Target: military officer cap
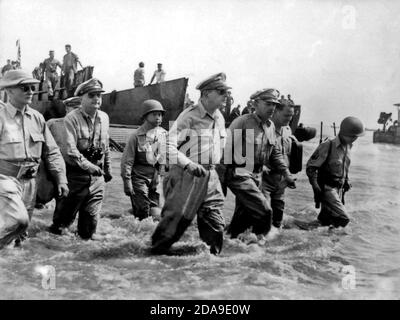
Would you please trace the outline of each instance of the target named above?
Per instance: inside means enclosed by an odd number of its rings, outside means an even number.
[[[280,104],[280,101],[278,99],[280,94],[278,90],[274,89],[270,88],[272,89],[263,89],[256,92],[250,96],[250,99],[255,100],[263,100],[268,102],[272,102],[278,104]]]
[[[25,84],[32,84],[39,83],[40,81],[36,79],[32,78],[31,74],[23,70],[19,69],[15,70],[11,70],[6,73],[5,74],[0,80],[0,89],[5,88],[12,87]]]
[[[64,100],[63,101],[64,105],[67,107],[76,107],[80,105],[81,103],[81,97],[72,97],[68,98]]]
[[[145,100],[142,105],[143,109],[142,113],[142,117],[145,117],[148,113],[158,111],[164,113],[165,111],[165,110],[162,105],[159,101],[152,99],[148,99],[150,100]]]
[[[231,89],[231,87],[227,86],[226,83],[226,74],[224,73],[219,73],[211,76],[199,83],[195,88],[201,91],[208,90],[224,90]]]
[[[81,96],[86,93],[100,92],[104,92],[102,83],[97,79],[96,78],[92,78],[80,84],[75,91],[74,96]]]

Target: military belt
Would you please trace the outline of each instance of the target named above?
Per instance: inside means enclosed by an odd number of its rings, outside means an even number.
[[[18,179],[30,179],[36,177],[38,171],[39,165],[38,163],[31,161],[11,161],[0,159],[0,174],[14,177]]]

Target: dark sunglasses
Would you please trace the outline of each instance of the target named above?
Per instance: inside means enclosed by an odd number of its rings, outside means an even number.
[[[227,94],[227,90],[225,89],[221,89],[219,90],[215,90],[217,91],[219,95],[226,95]]]
[[[24,92],[28,92],[30,90],[33,92],[35,92],[36,88],[34,85],[22,85],[17,87],[22,90]]]
[[[99,92],[90,92],[92,93],[88,93],[88,97],[91,98],[97,97],[99,98],[101,97],[101,93]]]

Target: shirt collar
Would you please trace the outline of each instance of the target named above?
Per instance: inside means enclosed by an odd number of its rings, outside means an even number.
[[[264,124],[268,127],[270,127],[272,122],[269,120],[268,120],[264,123],[263,123],[261,118],[255,113],[251,113],[250,115],[252,116],[257,123],[258,125],[263,126]]]
[[[146,133],[146,129],[145,131],[144,125],[141,125],[137,130],[137,135],[145,135]]]
[[[82,107],[78,107],[80,108],[78,109],[82,114],[85,118],[90,119],[92,122],[92,118],[84,111]],[[97,117],[98,121],[102,122],[101,121],[98,111],[96,111],[96,114],[94,119],[96,119]]]
[[[346,145],[342,144],[340,138],[338,134],[333,141],[334,141],[335,145],[336,149],[337,148],[341,147],[342,149],[346,149]],[[348,145],[348,149],[351,149],[352,145]]]
[[[211,117],[214,121],[215,120],[218,118],[217,114],[217,110],[215,111],[213,115],[212,115],[206,110],[201,101],[202,100],[199,100],[198,105],[201,118],[203,118],[207,116],[207,115]]]
[[[14,118],[19,110],[9,102],[7,102],[6,107],[6,109],[12,118]],[[24,110],[21,112],[30,116],[32,116],[32,110],[29,106],[25,106]]]

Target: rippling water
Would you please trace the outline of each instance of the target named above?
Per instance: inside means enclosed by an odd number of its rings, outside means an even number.
[[[114,178],[107,186],[106,196],[97,233],[103,237],[101,241],[82,241],[74,235],[56,236],[44,231],[51,221],[53,206],[35,212],[30,229],[30,237],[21,248],[6,248],[0,252],[0,299],[381,299],[400,299],[400,218],[399,214],[400,196],[399,168],[400,146],[372,144],[372,137],[370,133],[357,141],[354,147],[350,173],[353,189],[348,193],[346,206],[352,219],[347,228],[333,231],[323,228],[307,231],[296,229],[285,229],[273,240],[263,245],[254,243],[248,245],[239,240],[226,239],[221,257],[214,257],[208,253],[208,249],[199,239],[197,228],[193,224],[174,248],[173,255],[152,256],[149,252],[150,237],[156,225],[150,218],[140,222],[129,215],[130,201],[123,193],[119,170],[120,153],[113,153]],[[287,215],[307,220],[315,220],[316,212],[313,206],[312,192],[304,171],[298,175],[297,189],[287,191]],[[228,222],[232,214],[234,199],[230,193],[226,199],[224,213]],[[55,272],[55,282],[43,282],[42,273],[49,268],[43,266],[51,266]],[[309,157],[319,141],[305,143],[305,162]]]

